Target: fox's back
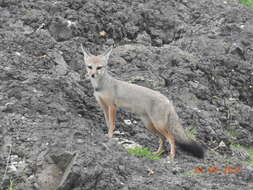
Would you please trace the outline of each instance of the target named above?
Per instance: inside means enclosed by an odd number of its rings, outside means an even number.
[[[106,87],[100,92],[100,96],[104,96],[103,98],[105,99],[112,104],[113,104],[118,107],[124,108],[132,112],[136,113],[141,114],[145,113],[154,107],[160,107],[163,105],[169,104],[169,101],[165,96],[158,92],[154,90],[141,86],[123,81],[118,80],[116,79],[112,79],[110,83],[106,85]]]

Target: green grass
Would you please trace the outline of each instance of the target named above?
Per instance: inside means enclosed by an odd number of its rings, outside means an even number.
[[[5,190],[15,190],[15,181],[14,180],[10,180],[9,183],[8,189]],[[0,183],[0,190],[4,190],[3,187],[2,188]]]
[[[251,150],[248,150],[248,152],[250,155],[250,160],[249,161],[250,165],[252,165],[253,167],[253,149],[249,149]]]
[[[196,175],[197,174],[193,172],[195,171],[187,171],[181,174],[182,176],[191,177]]]
[[[249,160],[247,162],[251,165],[253,166],[253,149],[250,149],[241,145],[237,144],[235,144],[231,145],[232,150],[233,149],[242,150],[248,151],[247,152],[250,156]]]
[[[228,134],[232,137],[237,137],[238,135],[236,131],[234,130],[227,130]]]
[[[8,190],[15,190],[15,184],[14,180],[10,180],[10,184],[9,185]]]
[[[197,132],[196,128],[194,128],[188,129],[187,127],[186,132],[187,134],[190,139],[195,140],[196,140],[196,136]]]
[[[253,7],[253,0],[240,0],[240,2],[239,0],[240,4],[251,7]]]
[[[130,154],[132,154],[137,156],[141,156],[145,157],[149,159],[156,160],[160,159],[160,155],[153,154],[148,148],[142,147],[137,147],[133,148],[127,149],[127,152]]]
[[[226,128],[225,129],[225,130],[228,134],[230,136],[230,140],[229,138],[231,144],[235,144],[236,142],[236,141],[238,134],[235,129],[236,128],[228,128],[230,129]]]

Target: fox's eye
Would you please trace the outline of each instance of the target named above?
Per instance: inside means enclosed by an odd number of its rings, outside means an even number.
[[[88,66],[88,69],[92,69],[92,66]]]
[[[98,70],[102,69],[102,66],[98,66],[100,67],[97,67],[97,71]]]

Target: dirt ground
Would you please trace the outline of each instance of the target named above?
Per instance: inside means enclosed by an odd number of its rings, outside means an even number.
[[[249,190],[253,188],[253,166],[246,160],[250,157],[245,150],[236,150],[230,147],[238,145],[252,149],[253,143],[253,9],[239,4],[234,0],[172,0],[168,1],[160,0],[67,0],[63,1],[37,0],[0,0],[0,190],[6,190],[11,182],[15,182],[15,190],[101,190],[138,190],[142,189],[153,190],[208,190],[213,189],[222,190]],[[158,138],[147,130],[136,115],[120,110],[117,114],[116,129],[120,133],[111,139],[105,135],[107,131],[102,111],[95,100],[90,82],[81,78],[85,73],[82,53],[80,47],[81,43],[94,54],[99,54],[112,45],[114,46],[109,65],[110,73],[117,78],[158,90],[172,100],[184,127],[199,142],[206,146],[206,158],[199,160],[178,149],[176,160],[168,160],[164,154],[160,160],[152,160],[139,156],[130,155],[117,139],[127,139],[155,151],[158,146]]]

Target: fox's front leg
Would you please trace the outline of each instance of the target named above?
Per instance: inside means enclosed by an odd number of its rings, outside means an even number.
[[[113,136],[113,132],[115,128],[116,113],[116,107],[114,106],[109,106],[109,111],[108,109],[109,115],[109,120],[110,126],[108,130],[108,136],[111,137]]]
[[[100,106],[103,110],[104,116],[105,117],[106,125],[108,129],[110,128],[109,115],[109,106],[102,100],[104,99],[98,98],[97,99],[97,100]]]
[[[106,124],[108,129],[108,136],[111,137],[113,136],[113,131],[115,128],[115,121],[116,111],[116,107],[112,106],[108,106],[104,100],[100,98],[97,99],[100,105],[103,110],[105,119],[106,120]]]

